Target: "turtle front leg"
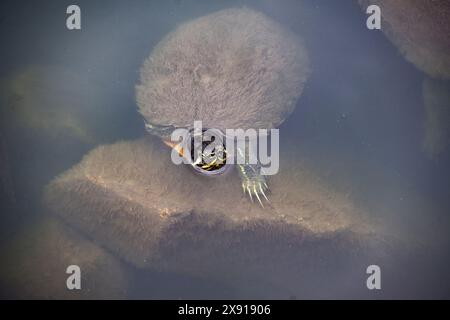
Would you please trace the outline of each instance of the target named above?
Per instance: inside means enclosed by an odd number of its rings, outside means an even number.
[[[269,201],[265,193],[268,191],[268,186],[265,177],[261,173],[261,165],[239,164],[238,167],[240,177],[241,177],[244,194],[248,193],[251,200],[253,203],[253,196],[255,196],[259,202],[262,207],[264,207],[260,196],[263,196],[268,203]]]

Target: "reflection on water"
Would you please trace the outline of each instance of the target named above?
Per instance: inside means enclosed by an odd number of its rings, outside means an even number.
[[[112,1],[107,4],[79,0],[83,18],[82,31],[68,31],[65,27],[65,4],[54,1],[2,3],[0,22],[2,38],[0,81],[0,149],[1,255],[0,283],[1,297],[76,298],[94,297],[113,298],[310,298],[449,297],[450,282],[445,270],[448,263],[449,185],[448,115],[449,111],[448,82],[432,79],[405,60],[396,47],[379,31],[369,31],[365,26],[366,16],[355,1],[271,1],[179,1]],[[140,66],[151,50],[164,36],[185,21],[225,8],[244,5],[263,12],[302,37],[311,59],[312,73],[294,112],[280,128],[282,173],[272,179],[274,216],[251,206],[227,183],[200,180],[190,172],[178,171],[157,154],[168,150],[155,139],[137,140],[146,135],[143,121],[137,110],[134,87],[138,80]],[[90,295],[65,293],[65,266],[76,263],[86,266],[86,286],[101,289]],[[245,221],[244,217],[256,216],[263,221],[279,220],[304,228],[306,241],[298,242],[297,234],[287,227],[269,229],[278,243]],[[365,266],[379,263],[383,271],[383,292],[369,292],[365,286]],[[132,207],[132,215],[122,216],[130,207],[120,201],[135,201],[141,206],[157,210],[162,220],[152,220],[139,215],[141,207]],[[236,228],[227,220],[210,220],[204,210],[212,216],[228,216],[243,223]],[[188,192],[181,179],[203,191],[202,197]],[[96,206],[83,203],[79,194],[91,194]],[[207,231],[198,229],[197,218],[211,223]],[[225,269],[220,275],[209,271],[218,265]],[[84,188],[87,180],[103,190]],[[166,217],[177,222],[159,228]],[[223,252],[212,255],[208,248],[221,248]],[[213,197],[218,191],[226,205]],[[365,243],[366,234],[376,240]],[[41,278],[33,270],[43,271]],[[242,269],[243,277],[235,276]]]

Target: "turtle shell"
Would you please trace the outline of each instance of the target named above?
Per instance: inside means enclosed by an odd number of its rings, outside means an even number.
[[[309,74],[309,62],[306,50],[297,36],[263,14],[247,8],[234,8],[216,12],[183,24],[164,38],[155,48],[143,64],[140,74],[140,82],[136,87],[137,102],[140,112],[149,123],[159,126],[190,127],[196,121],[202,120],[203,127],[221,129],[270,129],[279,126],[294,109]]]

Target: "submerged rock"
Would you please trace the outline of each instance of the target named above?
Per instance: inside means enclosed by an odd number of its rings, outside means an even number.
[[[264,208],[248,201],[240,188],[236,188],[238,176],[235,172],[215,178],[196,175],[187,165],[175,166],[170,159],[170,153],[160,141],[147,137],[140,140],[101,146],[91,152],[77,165],[51,182],[46,189],[44,202],[50,210],[64,219],[68,224],[90,236],[123,259],[138,267],[193,276],[215,278],[242,286],[250,281],[269,283],[299,291],[306,287],[299,284],[318,272],[331,281],[343,282],[338,278],[360,266],[365,256],[376,257],[374,244],[378,242],[374,228],[365,218],[363,213],[344,196],[327,187],[308,172],[295,155],[281,154],[281,172],[268,178],[273,191],[270,195],[271,205]],[[325,272],[335,267],[336,272]]]
[[[362,7],[366,8],[370,5],[377,5],[381,7],[382,23],[381,30],[400,51],[406,59],[427,75],[430,79],[425,78],[423,86],[423,97],[426,117],[424,125],[425,134],[422,140],[422,149],[428,158],[435,159],[448,147],[448,141],[450,126],[449,116],[450,110],[450,100],[447,92],[450,87],[446,80],[450,79],[450,2],[446,0],[425,1],[417,0],[358,0]]]
[[[381,30],[400,51],[408,61],[412,62],[416,67],[429,75],[430,77],[446,79],[450,78],[450,2],[446,0],[425,1],[419,0],[358,0],[364,9],[371,5],[377,5],[381,7],[382,23]]]
[[[92,145],[95,141],[95,137],[86,122],[86,115],[91,107],[92,109],[98,101],[93,100],[93,90],[79,72],[61,67],[48,65],[33,65],[23,68],[2,80],[2,102],[5,106],[2,111],[2,116],[5,126],[11,126],[11,130],[25,131],[42,139],[59,140],[64,139]]]
[[[3,137],[8,147],[9,157],[13,170],[20,168],[14,172],[15,189],[22,191],[16,194],[17,201],[22,208],[29,203],[30,198],[40,196],[41,190],[50,179],[76,163],[93,145],[115,140],[116,135],[124,136],[122,128],[119,124],[125,117],[119,112],[113,102],[119,100],[118,90],[113,90],[113,86],[98,81],[89,73],[79,69],[57,65],[27,65],[19,68],[0,80],[0,123]],[[23,208],[25,212],[35,211]]]
[[[30,224],[19,232],[9,241],[5,243],[1,249],[2,263],[0,269],[0,284],[2,297],[24,299],[83,299],[122,298],[126,297],[128,286],[128,277],[125,266],[120,261],[104,250],[91,242],[55,217],[45,217],[34,224]],[[81,270],[81,290],[67,290],[66,281],[69,276],[66,272],[68,265],[78,265]]]

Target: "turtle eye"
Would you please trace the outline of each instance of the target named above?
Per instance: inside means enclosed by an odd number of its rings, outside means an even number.
[[[191,151],[192,165],[195,171],[205,175],[216,175],[224,173],[230,167],[227,164],[227,154],[224,136],[220,130],[212,129],[203,129],[200,137],[195,135],[193,131],[191,131]]]

